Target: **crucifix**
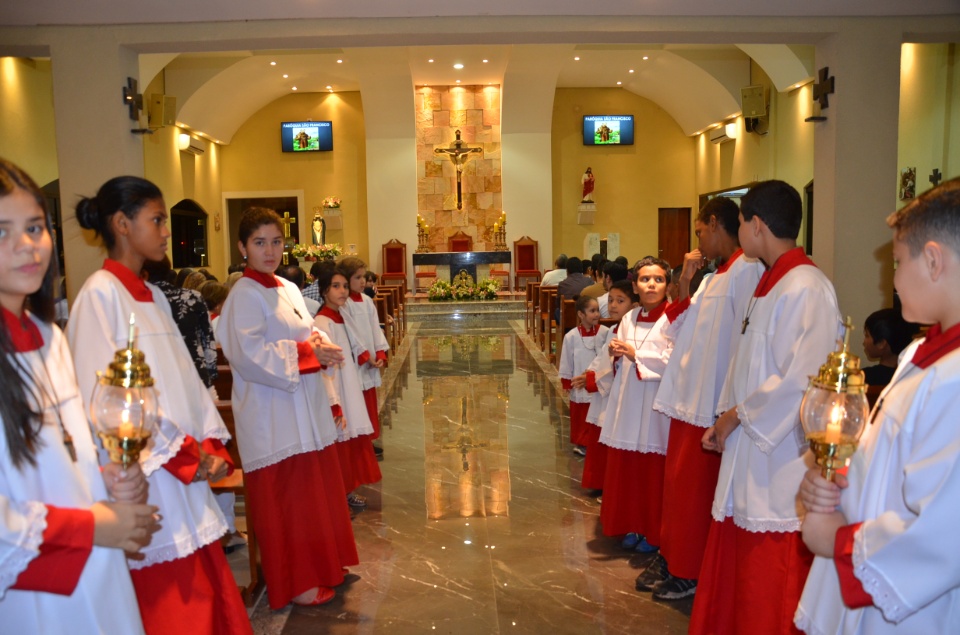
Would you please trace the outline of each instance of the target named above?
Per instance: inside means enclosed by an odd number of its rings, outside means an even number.
[[[938,169],[934,169],[929,178],[930,184],[931,182],[935,188],[939,183],[942,180],[943,176]]]
[[[806,118],[805,122],[819,122],[826,121],[827,117],[822,114],[822,110],[829,108],[829,102],[828,95],[835,93],[835,78],[829,75],[829,67],[824,67],[818,70],[818,82],[813,85],[813,101],[819,104],[819,113]]]
[[[280,222],[283,224],[284,242],[284,250],[282,260],[283,265],[289,265],[288,253],[296,242],[291,239],[290,229],[290,225],[296,222],[296,218],[291,217],[289,212],[285,211]]]
[[[456,140],[450,144],[448,148],[437,148],[433,150],[437,155],[446,154],[454,164],[456,169],[457,189],[457,209],[462,210],[462,190],[461,179],[463,168],[472,153],[483,152],[482,147],[466,147],[461,139],[461,130],[456,130]]]

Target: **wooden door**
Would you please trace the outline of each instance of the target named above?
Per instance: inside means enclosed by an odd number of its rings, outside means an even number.
[[[682,265],[684,255],[689,251],[690,240],[691,208],[658,208],[658,256],[668,262],[672,268]]]

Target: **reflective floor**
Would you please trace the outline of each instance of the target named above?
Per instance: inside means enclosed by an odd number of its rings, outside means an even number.
[[[675,604],[659,603],[633,589],[634,578],[651,558],[621,550],[616,542],[601,535],[598,526],[599,504],[578,487],[583,461],[570,452],[568,411],[549,376],[541,368],[542,356],[528,352],[513,323],[489,321],[462,334],[422,326],[414,335],[382,413],[384,458],[382,484],[362,490],[370,506],[353,519],[361,559],[332,603],[321,607],[296,607],[273,613],[259,605],[253,619],[257,633],[445,633],[468,634],[517,633],[684,633],[692,601]]]

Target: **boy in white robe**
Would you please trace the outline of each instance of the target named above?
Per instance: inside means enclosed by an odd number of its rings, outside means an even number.
[[[835,347],[840,320],[833,286],[796,245],[802,214],[801,198],[793,187],[781,181],[765,181],[753,187],[741,200],[739,239],[745,256],[760,258],[768,267],[741,317],[737,346],[719,401],[717,422],[703,434],[704,447],[723,452],[713,506],[713,515],[690,625],[690,633],[784,633],[793,631],[792,617],[812,558],[799,537],[801,514],[795,492],[807,468],[804,458],[805,446],[798,410],[809,379]]]
[[[960,437],[956,431],[960,404],[960,179],[954,179],[924,194],[886,220],[894,230],[893,255],[898,264],[894,279],[906,321],[933,325],[923,340],[912,344],[904,352],[893,379],[881,395],[852,458],[848,474],[832,484],[821,477],[818,469],[808,471],[799,492],[807,511],[803,526],[803,539],[816,556],[796,616],[796,625],[810,634],[836,634],[960,633],[960,552],[950,540],[960,525]]]

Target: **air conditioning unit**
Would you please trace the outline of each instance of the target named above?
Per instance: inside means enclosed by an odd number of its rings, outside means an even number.
[[[711,142],[715,144],[719,144],[736,139],[734,138],[736,137],[728,136],[727,131],[727,126],[722,125],[709,131],[709,137]]]
[[[179,136],[179,150],[195,155],[202,155],[205,151],[204,143],[190,135],[181,133]]]

